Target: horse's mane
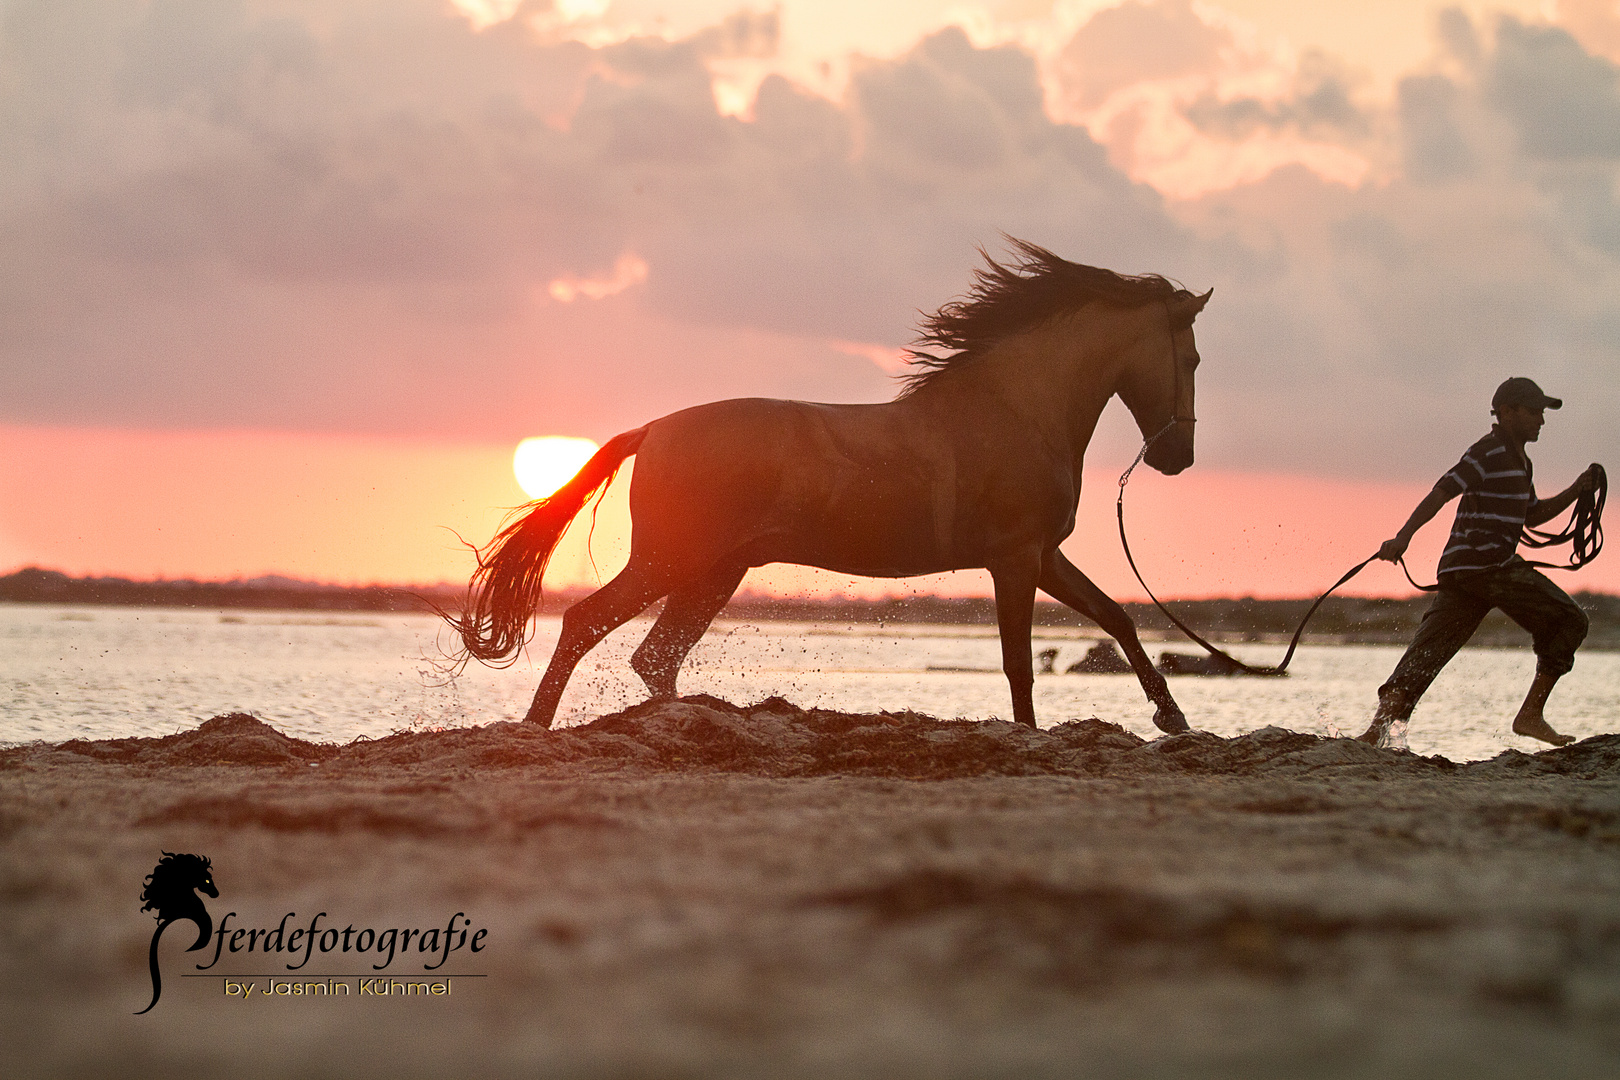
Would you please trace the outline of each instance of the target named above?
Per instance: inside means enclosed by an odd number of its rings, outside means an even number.
[[[912,369],[903,376],[902,397],[917,391],[947,370],[981,354],[997,341],[1030,328],[1054,316],[1094,302],[1126,308],[1190,294],[1173,282],[1157,274],[1123,275],[1114,271],[1070,262],[1035,244],[1005,236],[1016,257],[1003,265],[979,248],[987,266],[974,272],[974,283],[966,296],[949,302],[922,320],[914,348],[907,351]],[[924,351],[928,346],[952,351],[948,356]]]
[[[178,854],[162,852],[163,857],[148,876],[141,897],[145,903],[141,911],[157,910],[157,916],[161,921],[165,916],[165,910],[183,903],[200,904],[192,890],[208,879],[211,862],[209,858],[186,853]]]

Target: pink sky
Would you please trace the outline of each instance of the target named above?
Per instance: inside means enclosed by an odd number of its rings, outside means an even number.
[[[1534,450],[1543,494],[1614,453],[1620,393],[1620,9],[1609,0],[1419,6],[1403,3],[1147,2],[789,3],[763,13],[724,3],[292,0],[225,5],[177,0],[18,1],[0,9],[0,227],[0,572],[32,563],[82,573],[208,578],[277,573],[340,582],[460,580],[472,565],[448,529],[482,541],[520,493],[509,473],[512,446],[530,434],[604,438],[691,403],[747,395],[872,402],[893,395],[892,360],[917,318],[967,287],[975,252],[1008,231],[1082,262],[1171,276],[1216,296],[1200,320],[1200,464],[1180,477],[1143,476],[1132,487],[1133,544],[1167,596],[1315,593],[1394,530],[1424,491],[1486,427],[1489,391],[1504,376],[1527,373],[1567,400]],[[1098,435],[1072,556],[1118,597],[1138,596],[1113,539],[1113,480],[1136,446],[1117,404]],[[1601,561],[1564,584],[1620,592],[1620,573]],[[1413,564],[1427,576],[1449,513],[1427,532]],[[1378,566],[1357,591],[1406,592],[1397,572]],[[755,588],[844,586],[772,571]],[[579,549],[558,559],[559,581],[590,579]],[[983,592],[983,580],[961,577],[905,587]],[[603,521],[597,565],[611,573],[616,524]]]

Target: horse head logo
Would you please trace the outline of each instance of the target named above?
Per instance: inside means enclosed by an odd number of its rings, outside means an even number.
[[[177,920],[191,920],[199,929],[198,939],[186,951],[203,949],[213,937],[212,919],[196,889],[216,899],[219,894],[212,877],[210,860],[202,855],[162,853],[163,857],[148,876],[141,898],[145,902],[140,911],[154,911],[157,924],[150,943],[149,960],[154,995],[148,1006],[135,1015],[141,1015],[156,1005],[162,992],[158,958],[158,942],[166,927]]]

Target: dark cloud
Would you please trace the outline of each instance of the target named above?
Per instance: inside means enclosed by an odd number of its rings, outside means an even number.
[[[1418,182],[1450,180],[1468,173],[1474,163],[1474,155],[1468,144],[1459,119],[1464,98],[1461,89],[1447,77],[1440,75],[1406,77],[1398,85],[1398,115],[1402,140],[1402,157],[1407,177]]]
[[[777,54],[780,38],[780,12],[778,8],[763,12],[739,11],[725,17],[718,25],[704,29],[693,37],[692,42],[701,54],[707,57],[725,59],[748,58],[768,58]]]
[[[320,48],[305,27],[289,19],[246,20],[243,5],[226,0],[154,0],[142,19],[130,26],[123,36],[123,62],[117,70],[115,85],[130,103],[160,108],[197,109],[235,126],[250,122],[263,105],[262,95],[280,83],[308,86],[322,81]]]
[[[1482,61],[1485,52],[1477,29],[1466,12],[1456,7],[1446,7],[1439,12],[1435,22],[1436,42],[1442,53],[1453,59],[1469,70],[1476,70]]]
[[[1189,120],[1201,130],[1239,141],[1259,130],[1298,132],[1308,137],[1345,138],[1365,135],[1369,128],[1368,118],[1352,99],[1352,78],[1336,61],[1318,51],[1302,57],[1290,94],[1273,100],[1247,96],[1220,99],[1210,92],[1200,96],[1183,111]]]
[[[649,280],[650,297],[670,314],[821,336],[901,344],[908,340],[917,307],[935,307],[965,286],[974,243],[996,244],[999,232],[1035,235],[1085,261],[1147,269],[1187,246],[1155,194],[1121,176],[1082,129],[1053,124],[1043,113],[1033,60],[1016,48],[977,50],[954,27],[927,39],[899,62],[869,62],[855,72],[845,110],[809,98],[779,80],[763,86],[754,124],[727,122],[729,167],[701,175],[702,189],[687,189],[664,227],[646,232],[649,261],[667,271]]]
[[[1620,159],[1620,71],[1609,60],[1587,54],[1569,33],[1554,27],[1527,26],[1512,18],[1503,18],[1497,26],[1497,47],[1491,61],[1488,79],[1492,101],[1514,124],[1523,150],[1532,157],[1559,159],[1599,158],[1609,160]]]
[[[1525,159],[1525,171],[1556,201],[1564,219],[1574,224],[1585,241],[1612,256],[1620,256],[1620,68],[1605,58],[1589,55],[1566,31],[1551,27],[1529,26],[1504,17],[1497,26],[1497,47],[1484,74],[1490,102],[1512,124]]]

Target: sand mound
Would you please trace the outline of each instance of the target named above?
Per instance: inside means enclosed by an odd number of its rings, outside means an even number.
[[[159,765],[269,765],[316,761],[331,756],[333,748],[289,737],[250,714],[230,713],[207,720],[193,730],[158,739],[140,738],[89,741],[71,740],[58,745],[55,750],[108,762]]]
[[[105,762],[153,766],[264,765],[344,767],[419,766],[447,769],[534,768],[605,773],[725,772],[774,777],[855,776],[913,779],[1055,775],[1121,778],[1181,775],[1296,777],[1319,773],[1371,779],[1430,777],[1446,773],[1485,777],[1556,775],[1590,779],[1620,774],[1620,735],[1605,735],[1530,756],[1511,750],[1489,761],[1466,765],[1269,727],[1232,739],[1196,732],[1145,741],[1117,725],[1096,719],[1076,720],[1040,732],[1001,722],[942,721],[911,712],[859,714],[803,709],[776,697],[745,708],[701,694],[671,702],[647,703],[572,729],[550,731],[514,723],[430,732],[409,732],[337,746],[289,738],[255,717],[238,713],[212,718],[193,730],[160,739],[81,740],[0,751],[0,765],[13,766],[41,755],[86,757]]]

